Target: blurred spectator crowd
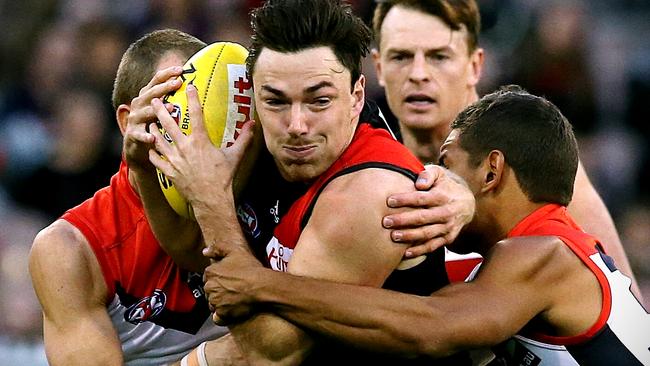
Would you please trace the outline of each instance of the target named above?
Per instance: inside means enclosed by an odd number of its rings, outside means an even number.
[[[121,56],[130,43],[148,31],[168,27],[183,30],[207,42],[226,40],[248,45],[248,10],[259,4],[259,0],[0,0],[0,134],[3,138],[0,148],[0,364],[46,364],[42,348],[41,313],[27,274],[27,256],[33,238],[40,229],[108,183],[120,160],[121,137],[110,102],[113,79]],[[650,305],[650,122],[646,108],[650,105],[650,21],[650,1],[641,0],[479,0],[483,22],[481,41],[487,56],[480,92],[485,94],[501,84],[517,83],[536,94],[544,95],[556,104],[573,124],[579,138],[582,162],[613,216],[645,297],[646,305]],[[367,95],[384,106],[383,111],[392,119],[375,79],[371,61],[367,60],[364,68],[369,80]],[[359,15],[369,22],[374,5],[371,0],[350,1]]]

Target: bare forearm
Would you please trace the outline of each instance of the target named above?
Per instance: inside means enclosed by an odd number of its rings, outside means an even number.
[[[198,272],[202,272],[209,262],[201,253],[203,247],[199,228],[196,222],[183,218],[175,212],[167,202],[158,184],[155,168],[149,171],[132,171],[131,173],[135,179],[138,192],[142,201],[146,216],[154,234],[162,247],[174,260],[178,265],[187,270]]]
[[[308,336],[294,325],[274,314],[258,313],[240,303],[242,292],[238,290],[238,286],[229,285],[233,280],[248,290],[257,285],[246,285],[244,280],[234,278],[241,276],[248,278],[258,278],[258,274],[264,274],[266,271],[258,261],[248,251],[241,249],[233,250],[224,257],[207,267],[204,275],[206,279],[205,289],[209,299],[221,321],[228,320],[230,331],[229,337],[234,339],[237,346],[250,364],[255,365],[296,365],[301,363],[311,350],[312,342]],[[214,356],[219,357],[227,357],[218,350]],[[239,304],[234,309],[229,304]],[[235,318],[240,322],[234,323]]]
[[[254,315],[240,323],[230,325],[230,336],[249,364],[254,365],[277,365],[288,366],[301,364],[311,351],[312,341],[305,333],[289,322],[273,314],[266,314],[262,313]],[[205,197],[200,201],[194,202],[194,212],[211,255],[224,262],[238,258],[233,263],[238,267],[262,268],[261,264],[252,256],[236,217],[232,192],[226,191],[224,196]],[[210,300],[216,296],[213,290],[212,284],[221,280],[214,273],[216,264],[206,268],[205,275],[207,282],[205,288]],[[209,361],[230,356],[224,353],[227,348],[222,347],[213,351],[208,356]]]
[[[230,326],[231,334],[240,350],[245,356],[250,365],[262,365],[287,366],[300,365],[307,357],[311,351],[314,342],[301,329],[274,314],[262,313],[254,316],[242,323]]]
[[[265,285],[258,288],[254,298],[271,311],[301,327],[355,346],[370,350],[396,354],[407,357],[426,354],[435,357],[445,356],[456,351],[448,341],[443,325],[444,313],[428,305],[428,298],[404,294],[370,287],[352,286],[301,277],[270,273],[264,277]]]
[[[248,250],[248,244],[242,231],[237,218],[234,201],[232,198],[232,193],[226,192],[230,196],[227,198],[217,198],[213,201],[206,197],[205,201],[197,202],[194,203],[194,212],[202,234],[206,246],[210,248],[216,256],[220,257],[226,255],[233,248],[244,248]]]
[[[228,334],[215,340],[208,341],[193,350],[182,359],[172,365],[175,366],[181,366],[184,361],[188,365],[194,365],[201,364],[202,360],[209,365],[217,366],[246,366],[250,365],[235,342],[231,334]]]
[[[245,322],[231,326],[231,333],[216,340],[207,342],[201,352],[201,346],[184,357],[189,365],[199,364],[199,359],[204,359],[208,365],[233,366],[262,365],[285,366],[300,365],[305,359],[311,348],[311,341],[299,330],[289,323],[273,315],[263,314],[251,318]],[[292,334],[286,332],[291,329],[296,331]],[[173,365],[180,366],[181,360]],[[287,334],[295,336],[287,338]]]
[[[101,319],[96,322],[92,319],[77,319],[77,324],[66,329],[61,329],[46,319],[44,326],[45,346],[48,362],[52,365],[84,365],[90,363],[96,365],[123,365],[122,351],[114,330]]]

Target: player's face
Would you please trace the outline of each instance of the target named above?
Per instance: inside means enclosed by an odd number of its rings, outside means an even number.
[[[416,129],[434,129],[447,128],[456,115],[476,98],[475,88],[480,76],[483,54],[481,49],[477,49],[470,55],[468,51],[466,28],[454,32],[439,18],[420,11],[395,5],[387,14],[381,28],[381,41],[378,54],[375,50],[373,56],[380,85],[384,87],[389,107],[404,127]]]
[[[476,214],[474,220],[464,228],[464,232],[477,233],[481,234],[483,225],[484,215],[482,214],[485,210],[481,199],[482,173],[480,166],[476,166],[471,163],[469,157],[469,153],[461,147],[458,140],[459,134],[459,130],[452,130],[440,149],[439,164],[464,179],[476,199]],[[472,242],[464,243],[462,240],[454,244],[449,248],[459,253],[468,253],[477,250],[476,243]],[[473,246],[466,248],[465,244]]]
[[[459,136],[459,130],[452,130],[443,144],[440,149],[439,164],[456,174],[465,180],[477,199],[477,194],[480,189],[481,177],[481,173],[479,168],[470,163],[468,152],[461,147],[458,140]]]
[[[353,136],[364,99],[364,78],[357,81],[352,92],[350,86],[351,74],[337,59],[330,47],[316,47],[293,53],[282,53],[264,48],[261,52],[255,66],[253,77],[256,105],[268,149],[273,156],[282,176],[289,181],[310,181],[326,171],[348,146]]]

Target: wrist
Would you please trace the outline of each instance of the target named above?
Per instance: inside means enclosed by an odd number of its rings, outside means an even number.
[[[223,223],[233,222],[238,223],[234,201],[231,191],[216,195],[207,194],[201,196],[201,199],[193,200],[189,201],[194,213],[197,222],[216,223],[222,222]]]
[[[249,294],[251,301],[256,304],[263,307],[270,307],[274,304],[281,304],[283,297],[282,290],[283,276],[292,275],[275,271],[264,267],[258,267],[252,274],[257,285],[251,287]]]

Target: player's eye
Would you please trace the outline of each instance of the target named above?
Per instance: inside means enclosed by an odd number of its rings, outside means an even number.
[[[320,97],[314,99],[313,104],[319,107],[323,107],[328,105],[331,103],[331,99],[328,97]]]

